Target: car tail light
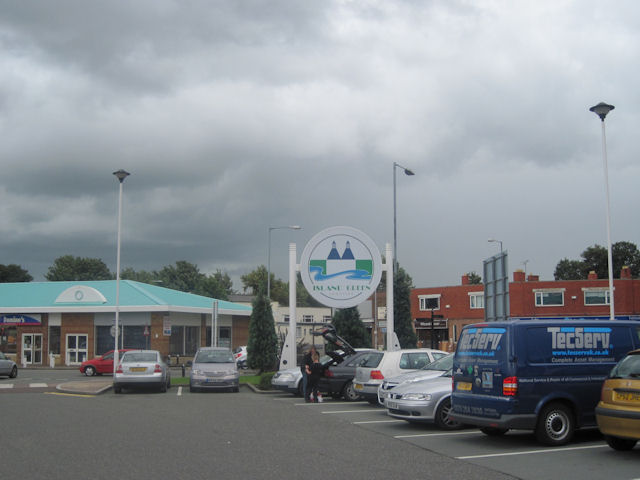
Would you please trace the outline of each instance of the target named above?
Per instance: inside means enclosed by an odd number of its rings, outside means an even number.
[[[328,369],[326,369],[323,376],[331,378],[335,376],[334,375],[332,371]]]
[[[118,373],[122,374],[123,372],[122,365],[119,365],[116,371],[116,373]]]
[[[370,379],[379,380],[383,380],[384,378],[384,376],[380,370],[372,370],[370,373]]]
[[[158,364],[155,365],[154,373],[161,373],[162,371],[162,369],[160,365]]]
[[[516,396],[518,388],[517,377],[513,376],[511,377],[506,377],[503,382],[503,395],[508,396]]]

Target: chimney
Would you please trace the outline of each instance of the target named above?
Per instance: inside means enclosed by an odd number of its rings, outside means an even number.
[[[630,279],[632,278],[631,271],[629,266],[623,266],[621,270],[620,278],[623,279]]]
[[[588,280],[597,280],[598,278],[597,273],[593,270],[589,272],[588,276]]]
[[[469,285],[470,283],[469,275],[467,274],[463,274],[461,278],[461,284],[464,285]]]
[[[525,280],[525,273],[523,270],[519,269],[513,272],[513,281],[516,282],[524,282]]]
[[[528,274],[527,281],[530,282],[538,282],[539,280],[539,275]]]

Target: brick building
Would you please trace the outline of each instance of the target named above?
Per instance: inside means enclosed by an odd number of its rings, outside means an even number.
[[[510,317],[523,319],[534,318],[609,318],[609,291],[607,279],[599,279],[592,271],[587,280],[565,281],[540,281],[537,275],[526,275],[523,271],[518,270],[513,273],[513,280],[509,284]],[[468,324],[484,321],[484,288],[482,284],[470,286],[468,277],[463,274],[461,285],[414,289],[411,293],[411,311],[415,329],[418,336],[419,346],[428,347],[434,346],[447,350],[453,350],[462,327]],[[623,267],[620,278],[614,280],[614,299],[615,315],[617,319],[640,320],[640,279],[632,279],[629,267]]]

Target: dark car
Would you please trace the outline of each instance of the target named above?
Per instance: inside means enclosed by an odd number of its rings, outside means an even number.
[[[360,394],[354,390],[352,381],[355,375],[356,368],[366,362],[370,355],[377,350],[367,349],[358,351],[354,354],[347,356],[342,363],[329,365],[325,370],[324,375],[320,380],[318,385],[321,392],[325,392],[335,398],[343,397],[347,401],[355,401],[361,399]]]

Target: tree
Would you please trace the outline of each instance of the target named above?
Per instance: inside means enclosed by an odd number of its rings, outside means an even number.
[[[33,277],[29,274],[27,270],[22,269],[19,265],[14,264],[4,265],[0,264],[0,283],[27,282],[33,281]]]
[[[554,272],[554,276],[555,280],[580,280],[586,278],[584,262],[576,260],[570,260],[566,258],[558,263]]]
[[[226,301],[233,292],[233,286],[232,281],[228,274],[218,270],[212,275],[202,277],[198,290],[199,294]]]
[[[482,284],[482,277],[475,272],[476,271],[471,271],[466,274],[469,280],[469,283],[473,285]]]
[[[417,337],[412,324],[410,300],[410,293],[413,288],[413,283],[411,278],[402,267],[398,267],[394,277],[394,328],[400,344],[401,348],[415,348],[417,345]]]
[[[101,259],[76,257],[71,255],[66,255],[57,258],[49,269],[45,277],[48,281],[81,281],[110,280],[115,277],[109,270],[105,263]]]
[[[332,324],[335,328],[338,335],[348,342],[353,348],[370,348],[371,344],[369,335],[361,319],[357,306],[352,308],[340,309],[335,312],[332,319]]]
[[[143,271],[145,270],[136,271],[130,267],[129,267],[122,270],[120,275],[121,279],[126,280],[130,280],[148,284],[158,283],[158,273],[154,271],[153,272]]]
[[[175,266],[168,265],[162,268],[158,273],[158,282],[164,287],[190,293],[196,293],[200,285],[201,279],[203,275],[195,264],[183,260],[176,262]]]
[[[563,259],[557,264],[554,276],[556,280],[569,280],[586,279],[590,271],[596,272],[598,278],[608,278],[608,253],[606,248],[596,244],[585,249],[581,255],[582,261],[575,260]],[[640,252],[635,244],[624,241],[612,243],[612,271],[614,278],[619,278],[621,270],[623,266],[628,266],[631,271],[631,275],[636,279],[640,274]]]
[[[247,347],[248,368],[257,369],[261,372],[275,369],[278,353],[278,341],[275,329],[275,324],[270,303],[263,291],[261,289],[253,302],[249,326],[249,337]]]

